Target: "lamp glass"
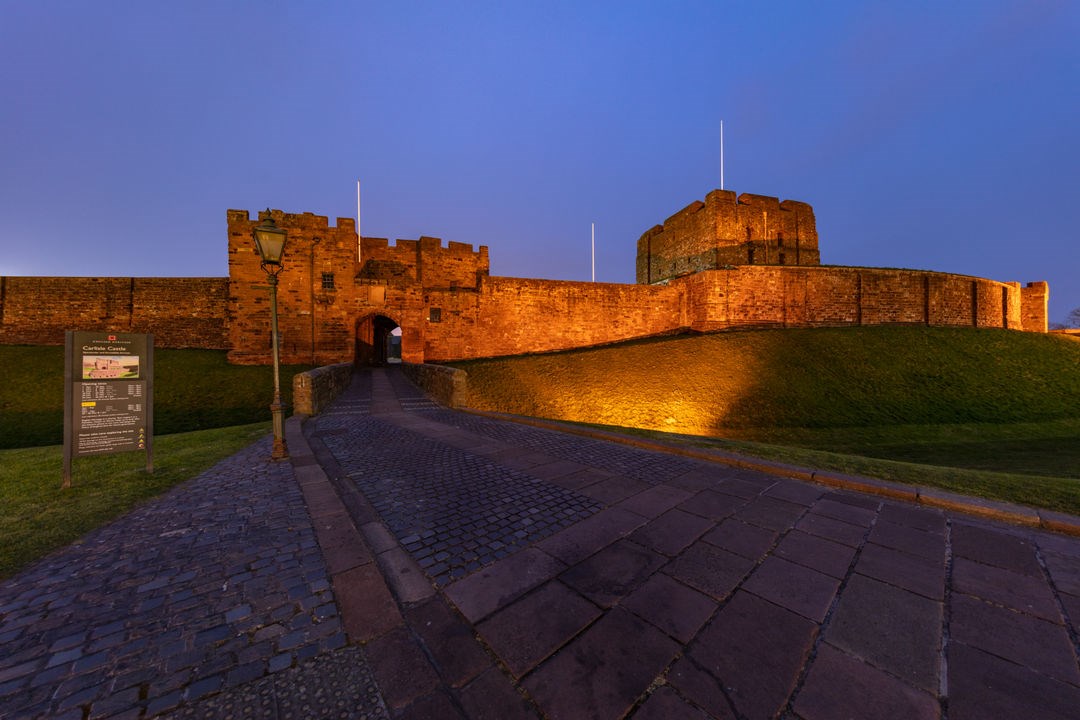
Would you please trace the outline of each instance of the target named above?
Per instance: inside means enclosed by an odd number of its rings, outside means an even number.
[[[253,234],[259,254],[264,263],[277,265],[281,263],[287,235],[285,230],[277,227],[270,218],[254,228]]]

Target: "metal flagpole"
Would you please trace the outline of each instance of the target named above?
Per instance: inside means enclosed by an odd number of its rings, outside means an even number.
[[[356,228],[358,245],[357,246],[357,253],[358,261],[362,261],[362,239],[360,227],[360,180],[357,178],[357,207]]]
[[[595,221],[591,225],[591,254],[592,278],[592,282],[595,282],[596,279],[595,274]]]
[[[720,189],[724,190],[724,151],[723,128],[723,119],[720,123]]]

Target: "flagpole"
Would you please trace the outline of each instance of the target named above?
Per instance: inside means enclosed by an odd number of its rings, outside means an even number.
[[[724,150],[723,127],[723,119],[720,122],[720,189],[724,190]]]
[[[357,207],[356,228],[358,245],[357,246],[357,252],[358,260],[362,261],[362,239],[360,227],[361,198],[360,191],[360,180],[357,178],[357,194],[356,199]]]
[[[592,282],[596,282],[595,269],[595,221],[591,225],[591,259],[592,273]]]

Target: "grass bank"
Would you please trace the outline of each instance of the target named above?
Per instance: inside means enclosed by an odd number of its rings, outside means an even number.
[[[272,366],[241,366],[227,364],[225,351],[156,349],[154,353],[154,416],[155,436],[258,422],[267,417],[273,388]],[[0,365],[8,370],[0,389],[0,448],[17,448],[60,444],[63,439],[64,348],[52,346],[0,346]],[[284,403],[291,404],[292,376],[310,366],[286,365],[281,368],[281,384]]]
[[[916,327],[872,327],[866,328],[776,330],[653,339],[588,350],[456,363],[469,373],[469,403],[475,408],[610,426],[724,439],[731,448],[783,461],[939,487],[993,498],[1080,513],[1080,344],[1061,337],[1007,331]]]
[[[269,432],[269,422],[168,435],[154,438],[154,474],[146,474],[144,456],[140,453],[127,453],[81,458],[75,461],[73,487],[62,490],[62,446],[55,446],[0,450],[0,578],[9,576],[28,563],[77,539],[87,532],[123,514],[139,503],[199,474],[220,460],[233,454]]]

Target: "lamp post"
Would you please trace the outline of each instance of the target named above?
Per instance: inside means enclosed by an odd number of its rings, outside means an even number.
[[[274,440],[271,459],[276,461],[289,458],[283,430],[283,422],[284,406],[281,401],[280,386],[280,369],[277,309],[277,293],[278,275],[283,268],[282,259],[287,237],[287,230],[277,227],[271,215],[271,211],[267,209],[264,220],[253,229],[253,236],[261,261],[261,267],[268,277],[270,285],[270,293],[274,395],[270,408],[272,415]]]

